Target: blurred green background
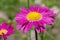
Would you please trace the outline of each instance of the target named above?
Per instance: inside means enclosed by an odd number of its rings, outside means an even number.
[[[45,40],[60,40],[60,0],[29,0],[29,5],[37,5],[40,4],[41,6],[47,6],[48,8],[52,9],[57,15],[55,24],[52,27],[49,26],[49,27],[47,26],[47,32],[43,35]],[[17,13],[21,11],[19,9],[20,7],[25,7],[28,8],[28,0],[0,0],[0,23],[3,23],[4,21],[7,21],[7,22],[12,22],[15,27],[16,24],[15,24],[14,18],[16,14]],[[23,35],[21,32],[18,32],[18,30],[15,28],[16,31],[15,31],[15,34],[14,35],[11,35],[11,37],[8,38],[8,40],[30,40],[31,38],[30,38],[30,33],[27,33],[26,35]],[[42,34],[39,34],[41,36]],[[40,37],[39,37],[40,38]],[[34,39],[34,38],[33,38]],[[40,40],[40,39],[39,40]]]

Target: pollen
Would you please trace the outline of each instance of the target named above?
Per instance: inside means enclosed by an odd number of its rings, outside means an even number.
[[[0,31],[0,35],[2,35],[5,34],[3,35],[7,34],[7,30],[3,29],[1,30]]]
[[[30,12],[29,14],[28,12],[27,19],[30,21],[36,21],[41,19],[42,17],[42,15],[40,13],[36,12]]]

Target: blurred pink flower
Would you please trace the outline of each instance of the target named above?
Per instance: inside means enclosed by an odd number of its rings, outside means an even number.
[[[8,38],[6,37],[14,33],[14,29],[12,25],[13,24],[9,24],[5,22],[4,23],[0,25],[0,40],[3,36],[4,38],[4,40],[5,40]]]
[[[46,24],[50,25],[54,24],[54,19],[55,21],[56,14],[54,14],[52,10],[51,10],[46,7],[34,6],[30,6],[30,10],[29,10],[25,8],[21,8],[19,9],[23,12],[20,12],[16,15],[15,20],[16,21],[18,30],[22,31],[23,33],[27,33],[32,27],[33,26],[36,30],[38,33],[43,32],[47,31],[46,30]]]

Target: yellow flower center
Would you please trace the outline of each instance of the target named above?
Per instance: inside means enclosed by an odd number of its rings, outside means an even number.
[[[29,14],[28,12],[27,19],[27,20],[32,21],[36,21],[41,19],[42,17],[42,15],[40,13],[36,12],[30,12]]]
[[[0,31],[0,35],[7,34],[7,30],[3,29],[1,30]]]

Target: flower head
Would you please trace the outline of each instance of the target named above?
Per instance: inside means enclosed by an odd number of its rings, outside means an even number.
[[[6,37],[14,33],[14,29],[12,25],[13,24],[9,24],[5,22],[6,23],[1,24],[0,27],[0,38],[4,37],[4,39],[8,38]]]
[[[54,19],[55,21],[56,14],[54,14],[52,10],[51,10],[46,7],[34,6],[30,6],[30,10],[29,10],[25,8],[21,8],[19,9],[23,12],[20,12],[16,15],[15,20],[16,21],[18,25],[17,24],[17,28],[23,32],[23,33],[27,33],[32,27],[33,25],[34,27],[38,33],[41,32],[45,31],[44,32],[46,31],[46,25],[50,25],[54,24]]]

